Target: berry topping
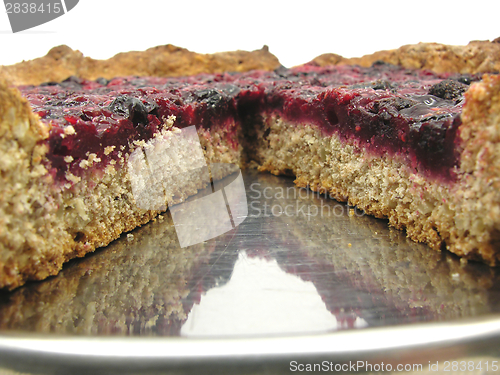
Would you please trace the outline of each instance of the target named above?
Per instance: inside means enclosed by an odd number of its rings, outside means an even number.
[[[60,83],[49,82],[38,87],[20,87],[21,91],[44,122],[50,123],[52,129],[48,140],[50,165],[56,176],[63,178],[67,170],[77,177],[81,171],[77,166],[91,154],[95,154],[103,168],[110,159],[117,158],[117,150],[127,151],[133,141],[149,139],[164,126],[166,119],[175,115],[175,127],[195,125],[202,128],[236,126],[254,126],[266,115],[277,115],[292,123],[317,126],[327,135],[335,133],[345,140],[353,139],[375,154],[396,153],[407,157],[411,165],[428,174],[451,179],[458,159],[455,150],[457,128],[460,124],[462,96],[471,81],[478,80],[477,76],[438,74],[427,71],[411,70],[384,63],[376,63],[370,68],[355,66],[318,67],[310,64],[291,69],[280,68],[272,72],[255,71],[244,73],[205,74],[191,77],[166,78],[152,77],[120,77],[108,80],[102,78],[92,81],[71,77]],[[105,148],[116,150],[108,155],[103,152]]]

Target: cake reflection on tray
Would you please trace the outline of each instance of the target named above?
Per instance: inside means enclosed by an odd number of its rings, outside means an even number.
[[[337,329],[338,323],[334,315],[329,312],[312,282],[303,280],[297,276],[282,270],[275,259],[264,259],[258,256],[250,257],[243,249],[239,254],[230,280],[227,284],[219,288],[212,289],[203,296],[199,304],[193,306],[186,322],[181,329],[181,335],[189,337],[223,337],[232,336],[236,333],[241,335],[278,334],[298,334],[306,332],[323,332]]]
[[[60,274],[45,281],[30,283],[12,292],[0,294],[0,330],[5,331],[90,335],[131,335],[204,337],[295,334],[322,332],[346,329],[472,317],[499,312],[498,270],[478,264],[462,264],[458,258],[444,251],[440,253],[406,239],[404,233],[389,228],[385,221],[366,216],[345,205],[294,187],[292,179],[244,171],[249,209],[247,219],[235,229],[214,239],[181,249],[169,213],[91,255],[69,263]]]

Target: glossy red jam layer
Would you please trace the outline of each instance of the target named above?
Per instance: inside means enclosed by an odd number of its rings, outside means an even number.
[[[52,125],[47,143],[49,147],[48,166],[57,179],[63,181],[68,171],[77,177],[83,173],[79,163],[93,153],[100,161],[96,167],[103,167],[122,152],[127,152],[133,141],[149,139],[165,125],[165,120],[172,115],[176,117],[175,126],[182,127],[193,125],[209,128],[215,126],[222,127],[253,126],[263,114],[280,116],[294,123],[312,124],[321,128],[326,136],[335,133],[347,140],[353,140],[372,152],[382,155],[387,153],[405,155],[412,166],[431,175],[446,179],[453,179],[453,169],[458,161],[457,137],[464,92],[470,82],[479,79],[473,76],[438,75],[425,71],[409,70],[386,64],[375,64],[370,68],[346,66],[323,68],[307,65],[292,69],[281,68],[273,72],[232,73],[178,78],[130,77],[89,81],[71,77],[60,83],[49,83],[36,87],[19,87],[23,94],[43,121]]]

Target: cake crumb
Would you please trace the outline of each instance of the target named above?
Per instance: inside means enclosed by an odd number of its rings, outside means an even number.
[[[115,146],[107,146],[104,150],[104,155],[108,155],[117,147]]]
[[[89,168],[87,167],[92,167],[94,163],[97,163],[101,162],[101,158],[97,157],[97,154],[93,153],[90,153],[87,160],[82,160],[79,164],[80,168],[85,169]]]
[[[354,209],[349,209],[349,214],[351,217],[354,216],[355,213]]]
[[[352,244],[350,243],[348,243],[348,247],[352,247]]]
[[[90,219],[87,213],[87,210],[84,201],[80,198],[76,198],[72,200],[72,205],[75,209],[77,213],[80,217],[82,219],[87,223]]]
[[[132,142],[133,145],[138,147],[142,147],[146,146],[146,141],[142,140],[136,140]]]
[[[90,163],[95,163],[93,162],[97,163],[101,162],[101,160],[98,156],[97,158],[97,154],[93,153],[92,152],[89,156],[89,159],[88,159]]]
[[[133,240],[134,239],[134,235],[130,233],[128,233],[127,236],[127,241],[129,241],[129,242]]]
[[[174,115],[169,115],[167,119],[163,118],[165,126],[168,129],[172,128],[176,119],[176,116]]]
[[[105,169],[105,173],[109,175],[113,175],[112,176],[116,174],[116,170],[113,165],[107,165]]]
[[[64,157],[64,161],[67,163],[71,163],[74,159],[71,155],[66,156]]]
[[[460,279],[460,274],[458,273],[453,273],[452,275],[451,273],[452,280],[457,281]]]
[[[69,181],[74,182],[72,183],[77,183],[81,181],[81,178],[72,174],[71,172],[67,172],[65,175],[66,179]]]
[[[46,168],[42,165],[38,165],[34,167],[31,173],[31,175],[33,178],[37,178],[47,174],[48,172]]]
[[[68,126],[64,128],[64,133],[67,135],[72,135],[76,134],[76,132],[73,126],[71,125]]]

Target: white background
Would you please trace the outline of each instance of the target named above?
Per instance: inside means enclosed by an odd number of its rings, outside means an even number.
[[[210,53],[237,49],[248,50],[260,49],[265,43],[286,67],[307,62],[322,53],[333,52],[348,57],[354,57],[384,49],[396,48],[402,45],[423,42],[436,42],[459,45],[467,44],[471,40],[492,40],[500,36],[500,1],[348,1],[268,1],[255,0],[247,2],[206,0],[202,1],[128,0],[80,0],[77,6],[65,15],[50,22],[20,33],[13,34],[4,7],[0,3],[0,65],[7,65],[45,55],[54,46],[65,44],[80,51],[86,56],[102,59],[123,51],[138,50],[169,43],[203,53]],[[24,2],[30,0],[10,0]]]

